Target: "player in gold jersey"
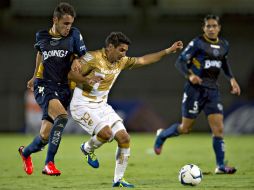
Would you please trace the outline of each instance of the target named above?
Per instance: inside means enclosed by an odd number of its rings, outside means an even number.
[[[94,84],[78,84],[74,91],[73,97],[71,103],[70,108],[72,116],[91,136],[90,140],[80,145],[89,165],[95,168],[99,168],[99,163],[94,151],[105,143],[110,142],[114,139],[117,141],[118,145],[116,152],[116,161],[114,178],[113,183],[113,187],[133,187],[135,186],[125,181],[123,178],[127,165],[130,154],[130,138],[123,124],[122,120],[107,102],[109,92],[115,81],[122,70],[127,69],[131,69],[150,64],[155,63],[168,54],[173,53],[183,48],[182,42],[178,41],[168,48],[161,51],[142,56],[143,57],[127,57],[126,54],[130,41],[122,32],[112,32],[106,39],[106,47],[99,50],[88,52],[82,60],[81,58],[82,74],[87,77],[100,76],[101,80]]]

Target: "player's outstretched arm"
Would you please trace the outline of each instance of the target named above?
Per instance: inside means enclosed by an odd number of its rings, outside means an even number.
[[[178,41],[174,43],[172,44],[174,45],[172,45],[168,48],[161,51],[145,55],[141,57],[138,57],[137,59],[137,63],[135,64],[142,66],[142,65],[146,65],[154,63],[158,61],[163,57],[171,53],[175,53],[177,50],[181,50],[183,48],[183,44],[182,41]]]
[[[231,93],[234,94],[238,95],[239,96],[241,92],[241,91],[240,87],[235,79],[236,78],[232,78],[231,77],[230,82],[232,88]]]
[[[37,71],[38,73],[39,66],[42,61],[42,55],[38,50],[36,58],[36,64],[33,76],[27,83],[27,88],[31,89],[33,92],[34,90],[33,88],[34,80],[36,77]]]

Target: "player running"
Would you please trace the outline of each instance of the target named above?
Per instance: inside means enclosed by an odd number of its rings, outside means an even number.
[[[182,134],[188,134],[191,130],[195,120],[201,111],[203,110],[207,116],[208,122],[213,135],[213,146],[216,157],[217,166],[215,170],[215,174],[232,174],[236,172],[236,169],[225,165],[224,161],[225,149],[224,151],[223,128],[223,108],[217,83],[217,79],[221,69],[224,71],[225,75],[230,82],[232,89],[231,93],[233,94],[240,95],[240,88],[232,73],[229,65],[227,59],[229,46],[226,40],[218,36],[221,28],[218,16],[212,15],[207,15],[204,19],[204,23],[203,28],[204,34],[193,39],[180,55],[176,62],[177,69],[188,79],[185,85],[182,103],[182,122],[173,124],[168,128],[164,130],[158,130],[154,146],[155,153],[159,155],[161,153],[162,147],[166,139],[172,137]]]
[[[59,146],[64,128],[68,120],[66,110],[69,105],[71,98],[71,92],[68,83],[68,74],[71,69],[78,70],[80,66],[77,61],[72,64],[74,54],[80,57],[86,54],[86,49],[81,35],[78,29],[72,27],[76,13],[73,7],[67,3],[61,3],[54,9],[53,20],[53,26],[48,30],[43,30],[36,33],[36,42],[35,47],[38,51],[36,59],[36,65],[34,75],[31,80],[27,82],[27,87],[34,90],[35,99],[40,106],[43,112],[40,134],[26,147],[23,146],[19,147],[19,152],[22,158],[25,172],[29,175],[33,173],[33,164],[30,155],[43,149],[48,143],[48,150],[44,168],[41,173],[48,175],[59,175],[62,173],[55,167],[54,158]],[[90,83],[95,79],[87,78],[82,79]]]
[[[118,145],[116,152],[116,159],[115,172],[113,182],[113,187],[135,187],[123,179],[130,154],[130,137],[126,130],[122,120],[107,102],[109,92],[121,71],[125,69],[130,69],[154,63],[158,61],[166,55],[176,51],[182,49],[183,45],[181,41],[176,42],[170,47],[161,51],[139,57],[127,57],[126,53],[130,44],[130,40],[122,32],[112,32],[106,39],[106,47],[100,50],[88,52],[85,56],[82,66],[82,74],[89,77],[94,76],[98,76],[103,77],[101,81],[93,85],[81,84],[75,88],[72,100],[70,106],[72,117],[92,136],[89,140],[81,145],[81,150],[84,154],[88,163],[94,168],[99,168],[99,162],[94,152],[97,149],[107,142],[111,142],[114,138],[117,141]]]

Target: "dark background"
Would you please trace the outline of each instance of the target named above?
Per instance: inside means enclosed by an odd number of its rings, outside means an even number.
[[[133,40],[128,52],[128,56],[139,56],[166,48],[176,40],[182,40],[186,46],[190,40],[201,33],[202,19],[208,13],[218,14],[221,18],[222,30],[221,34],[230,42],[229,62],[235,76],[242,88],[242,94],[239,98],[230,94],[230,85],[222,74],[219,80],[225,111],[233,104],[240,101],[253,100],[254,50],[253,46],[254,22],[254,0],[248,0],[161,0],[68,0],[74,6],[77,12],[77,16],[74,25],[80,29],[87,47],[90,51],[104,47],[104,38],[112,31],[122,31]],[[36,31],[52,27],[52,14],[55,7],[60,1],[54,0],[0,0],[0,62],[1,66],[0,73],[0,131],[5,132],[21,131],[25,126],[24,112],[25,108],[24,95],[26,88],[26,83],[33,75],[36,51],[33,47]],[[130,71],[124,71],[118,79],[109,96],[111,100],[123,101],[138,100],[145,104],[167,123],[180,119],[182,94],[184,79],[173,66],[179,52],[162,59],[159,63],[146,67]],[[197,121],[199,131],[208,129],[204,114]]]

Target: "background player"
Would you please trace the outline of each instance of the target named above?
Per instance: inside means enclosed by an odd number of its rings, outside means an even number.
[[[76,62],[72,64],[74,54],[80,57],[86,53],[86,49],[81,35],[78,29],[72,27],[76,13],[73,7],[67,3],[61,3],[54,9],[53,20],[53,26],[48,30],[43,30],[36,33],[36,42],[35,47],[38,51],[36,59],[36,66],[34,74],[31,80],[28,80],[27,87],[34,90],[35,99],[42,109],[43,113],[41,127],[39,136],[35,137],[33,141],[26,147],[22,146],[19,148],[19,152],[22,158],[25,172],[30,175],[33,171],[33,164],[30,155],[43,149],[45,145],[49,144],[45,166],[42,173],[48,175],[59,175],[62,173],[54,166],[54,158],[60,143],[63,130],[68,120],[66,111],[71,99],[71,94],[68,83],[68,73],[71,69],[78,70],[80,65]],[[94,80],[89,78],[88,82]]]
[[[105,143],[113,140],[114,139],[117,141],[118,145],[116,153],[116,158],[115,173],[113,183],[113,187],[134,187],[133,185],[125,181],[123,178],[127,165],[130,154],[130,138],[123,124],[122,120],[107,102],[109,92],[121,71],[125,69],[130,69],[145,65],[151,64],[160,60],[164,56],[177,50],[182,49],[183,45],[181,41],[176,42],[170,47],[164,50],[158,52],[135,58],[126,56],[130,42],[130,40],[122,32],[112,32],[106,39],[106,48],[95,51],[88,52],[85,56],[82,66],[82,74],[89,77],[94,76],[98,76],[103,77],[101,81],[93,85],[81,84],[75,88],[70,107],[72,117],[92,136],[89,141],[81,144],[81,150],[85,155],[88,162],[92,167],[97,168],[99,167],[99,163],[94,151]]]
[[[219,17],[214,15],[207,15],[204,19],[204,23],[203,28],[204,34],[193,39],[180,55],[176,62],[177,69],[188,79],[184,88],[184,92],[182,104],[182,122],[173,124],[168,128],[162,131],[162,130],[157,131],[157,135],[154,146],[154,150],[156,154],[160,154],[162,149],[163,144],[167,138],[189,133],[198,114],[203,110],[207,116],[208,122],[213,134],[213,146],[216,157],[217,166],[215,170],[215,174],[231,174],[236,172],[236,168],[226,166],[224,162],[224,154],[223,127],[223,108],[221,101],[220,94],[218,90],[217,79],[221,69],[223,70],[232,87],[232,94],[240,95],[240,87],[233,76],[229,64],[228,66],[227,58],[229,46],[226,40],[218,36],[221,28],[220,24]]]

